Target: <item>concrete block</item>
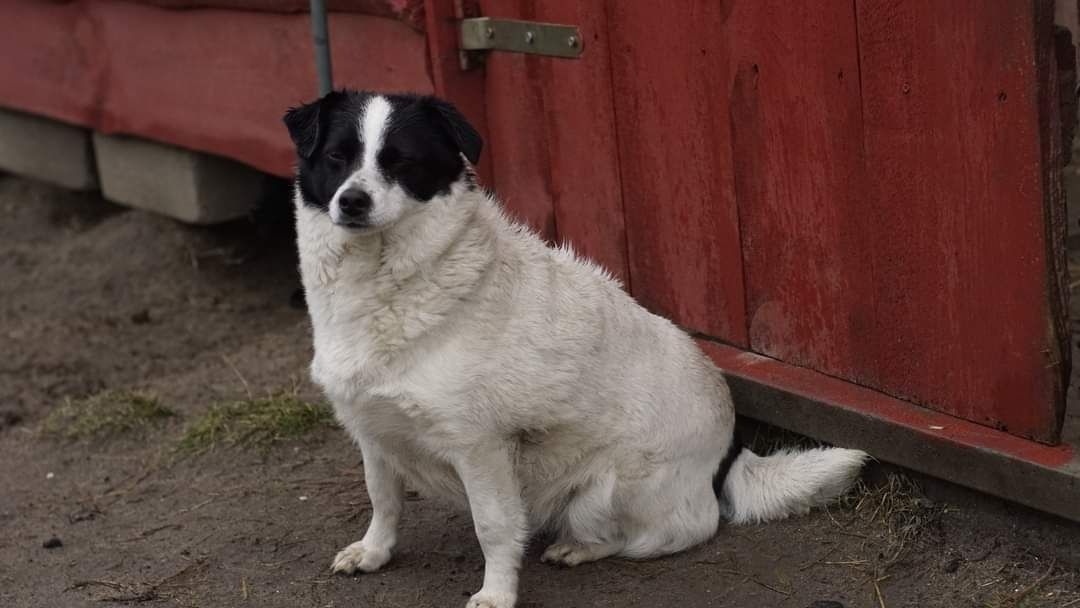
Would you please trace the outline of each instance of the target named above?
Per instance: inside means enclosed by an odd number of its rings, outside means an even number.
[[[248,213],[263,195],[272,180],[270,176],[230,159],[134,137],[94,133],[93,140],[102,191],[106,198],[118,203],[159,213],[191,224],[212,224],[239,218]]]
[[[29,177],[75,190],[95,190],[98,184],[90,130],[39,116],[7,109],[0,109],[0,170]]]

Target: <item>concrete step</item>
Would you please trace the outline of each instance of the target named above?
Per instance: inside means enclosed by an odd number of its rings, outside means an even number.
[[[105,197],[117,203],[158,213],[192,224],[214,224],[242,217],[248,213],[271,185],[273,178],[248,166],[226,158],[130,136],[94,133],[93,140],[102,191]]]
[[[87,129],[35,115],[7,109],[0,109],[0,170],[76,190],[95,190],[98,186],[98,182],[91,138],[91,132]]]

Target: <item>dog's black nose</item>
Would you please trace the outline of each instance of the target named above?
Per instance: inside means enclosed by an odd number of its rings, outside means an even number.
[[[361,216],[366,214],[371,210],[372,202],[370,195],[360,190],[349,190],[342,193],[339,198],[339,207],[342,214],[346,216],[353,217]]]

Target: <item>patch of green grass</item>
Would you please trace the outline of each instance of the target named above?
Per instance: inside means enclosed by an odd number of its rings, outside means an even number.
[[[213,405],[209,411],[188,428],[179,445],[180,449],[191,452],[202,452],[211,450],[220,445],[240,447],[265,447],[283,440],[299,438],[319,429],[335,426],[333,413],[326,405],[307,402],[293,393],[278,393],[262,398],[252,398]]]
[[[175,412],[162,404],[155,395],[146,392],[127,390],[110,390],[79,400],[69,399],[50,413],[42,423],[41,429],[42,435],[72,440],[108,438],[135,432],[142,432],[159,425],[167,419],[176,416]]]

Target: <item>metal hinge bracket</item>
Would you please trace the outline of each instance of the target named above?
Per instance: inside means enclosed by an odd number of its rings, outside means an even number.
[[[583,42],[577,26],[485,17],[461,19],[460,24],[460,47],[463,52],[488,51],[504,51],[565,58],[579,58],[583,51]],[[472,62],[463,61],[462,67],[467,70]]]

